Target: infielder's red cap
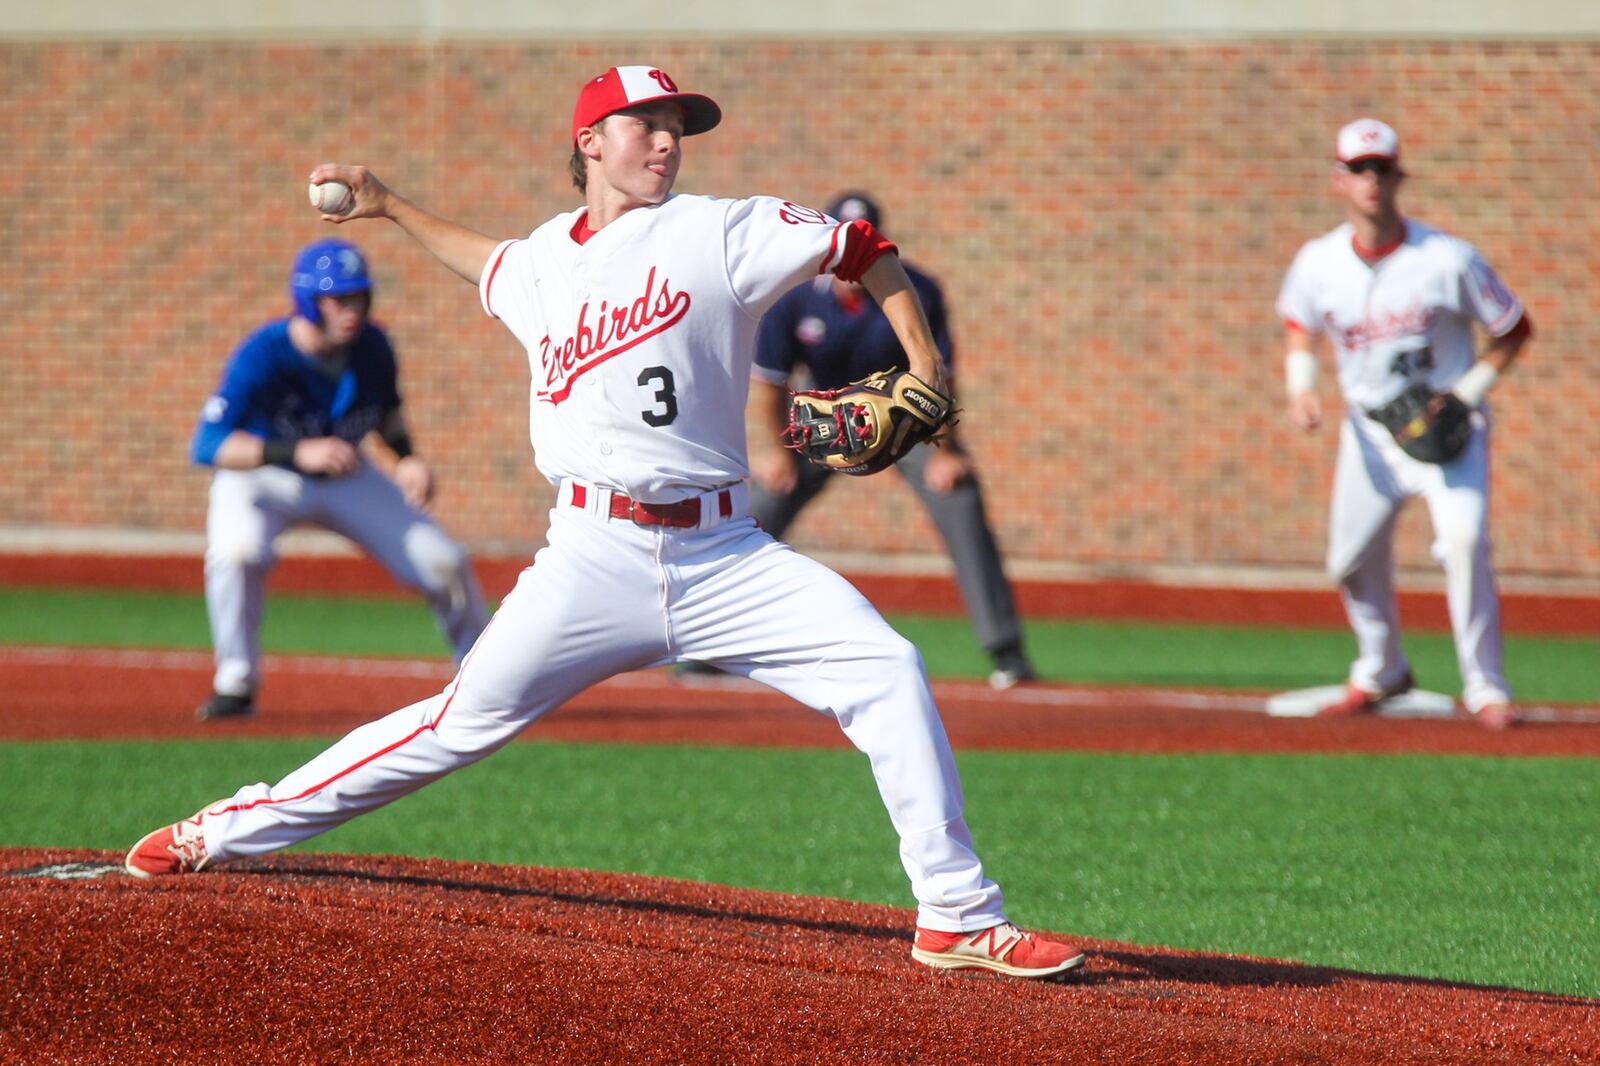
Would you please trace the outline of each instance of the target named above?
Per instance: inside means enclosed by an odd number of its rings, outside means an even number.
[[[1397,134],[1390,126],[1376,119],[1362,118],[1345,125],[1339,132],[1336,141],[1336,160],[1345,165],[1368,159],[1385,159],[1398,162],[1399,146]]]
[[[692,135],[707,132],[719,124],[722,116],[719,106],[711,99],[703,95],[680,92],[674,81],[661,69],[645,66],[622,66],[613,68],[587,82],[578,97],[573,119],[573,138],[576,143],[579,132],[613,113],[632,106],[666,100],[673,101],[683,107],[685,115],[684,135]]]

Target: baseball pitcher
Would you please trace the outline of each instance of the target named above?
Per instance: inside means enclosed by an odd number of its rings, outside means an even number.
[[[864,464],[884,447],[909,447],[949,416],[937,349],[894,247],[866,222],[845,223],[785,200],[761,196],[737,200],[672,195],[686,138],[715,128],[722,112],[709,97],[681,91],[660,68],[625,65],[591,79],[579,93],[572,124],[572,172],[586,202],[515,240],[495,240],[423,211],[360,167],[322,165],[311,171],[312,182],[337,181],[353,190],[354,205],[328,219],[391,218],[460,277],[476,284],[483,311],[504,323],[526,350],[531,374],[530,432],[538,470],[557,487],[547,541],[443,692],[356,730],[275,785],[255,784],[135,844],[125,863],[138,876],[172,874],[290,846],[492,753],[550,710],[610,675],[692,659],[764,682],[834,719],[868,759],[919,907],[913,958],[939,968],[978,967],[1027,978],[1081,966],[1083,951],[1022,932],[1007,921],[999,888],[984,873],[967,828],[956,769],[919,655],[844,579],[761,532],[747,513],[745,409],[759,319],[784,291],[818,273],[861,280],[883,308],[908,354],[909,370],[886,401],[838,405],[835,442]]]

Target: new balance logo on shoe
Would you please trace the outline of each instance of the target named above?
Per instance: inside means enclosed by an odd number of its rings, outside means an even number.
[[[1009,925],[1001,925],[982,931],[967,942],[971,948],[981,948],[989,958],[1003,959],[1013,946],[1023,940],[1021,932]]]
[[[124,867],[130,874],[145,879],[173,874],[199,872],[209,863],[210,857],[206,850],[199,812],[193,817],[154,831],[137,842],[126,856]]]
[[[976,932],[944,932],[918,927],[911,955],[916,961],[938,969],[983,968],[1012,976],[1032,978],[1049,976],[1077,968],[1084,964],[1085,954],[1078,946],[1051,941],[1023,931],[1008,922]]]

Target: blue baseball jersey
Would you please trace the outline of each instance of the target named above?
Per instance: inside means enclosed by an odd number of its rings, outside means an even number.
[[[287,318],[268,322],[245,339],[228,359],[218,390],[206,402],[191,443],[191,458],[196,464],[211,465],[222,441],[238,429],[266,439],[296,440],[337,435],[355,445],[380,424],[386,412],[400,406],[396,360],[386,334],[370,321],[348,348],[343,366],[334,374],[291,344]]]
[[[853,306],[847,306],[834,293],[830,277],[823,276],[787,292],[765,315],[759,328],[755,377],[780,385],[800,363],[807,366],[817,388],[838,388],[894,366],[905,370],[909,362],[885,315],[865,292]],[[942,292],[935,280],[901,261],[923,305],[934,338],[948,370],[952,364],[953,348],[948,328]]]

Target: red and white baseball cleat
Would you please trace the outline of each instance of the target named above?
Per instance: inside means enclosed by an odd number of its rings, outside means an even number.
[[[150,878],[174,874],[199,872],[211,861],[205,846],[200,820],[203,810],[191,818],[163,827],[148,834],[135,844],[126,856],[124,866],[128,873],[141,878]]]
[[[1485,705],[1476,712],[1476,718],[1482,726],[1496,731],[1503,731],[1520,724],[1521,718],[1513,704],[1497,701]]]
[[[938,969],[983,968],[1018,977],[1033,978],[1049,976],[1079,967],[1084,963],[1085,953],[1077,946],[1051,941],[1023,931],[1008,922],[976,932],[944,932],[918,927],[911,955],[916,961]]]
[[[1416,685],[1409,669],[1397,684],[1378,692],[1371,692],[1347,683],[1345,695],[1341,700],[1318,709],[1315,716],[1320,718],[1335,717],[1349,717],[1375,712],[1383,701],[1411,690]]]

